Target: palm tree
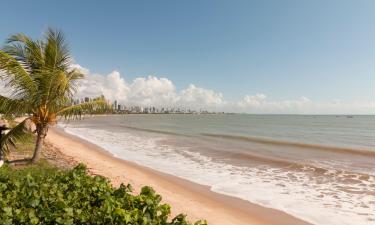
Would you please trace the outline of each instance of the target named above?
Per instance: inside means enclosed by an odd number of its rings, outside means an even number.
[[[62,32],[49,28],[42,39],[38,40],[34,40],[23,34],[17,34],[10,36],[5,46],[0,52],[0,77],[11,91],[7,96],[0,96],[0,111],[5,115],[14,115],[23,116],[27,115],[22,121],[1,138],[0,143],[0,152],[3,154],[9,152],[9,146],[17,142],[23,140],[30,124],[35,128],[36,138],[35,150],[31,161],[34,163],[40,159],[44,140],[47,134],[49,127],[55,125],[60,117],[70,118],[80,116],[87,113],[101,112],[107,108],[107,104],[104,98],[99,98],[93,101],[75,105],[71,104],[71,100],[78,87],[78,81],[83,78],[83,74],[76,69],[72,69],[70,53]]]

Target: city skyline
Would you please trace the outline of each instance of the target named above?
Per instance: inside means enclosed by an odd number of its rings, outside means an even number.
[[[211,111],[204,109],[194,110],[196,109],[191,109],[188,107],[181,106],[177,107],[171,106],[150,106],[128,105],[122,104],[115,100],[113,101],[107,100],[107,103],[111,108],[113,110],[112,113],[129,113],[160,114],[197,114],[226,113],[224,112],[219,112]],[[85,97],[83,98],[75,98],[71,99],[71,104],[74,105],[90,102],[98,98]],[[101,96],[104,97],[105,99],[105,96]]]

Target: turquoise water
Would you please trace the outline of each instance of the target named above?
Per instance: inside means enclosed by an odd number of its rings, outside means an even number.
[[[317,116],[283,115],[252,115],[230,114],[208,115],[131,115],[88,118],[80,121],[74,121],[64,125],[66,131],[97,144],[121,158],[199,183],[210,186],[213,191],[241,198],[255,203],[285,211],[300,218],[316,224],[373,224],[375,220],[375,116]]]

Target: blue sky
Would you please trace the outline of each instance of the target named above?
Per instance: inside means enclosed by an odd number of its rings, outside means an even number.
[[[5,40],[9,34],[20,32],[39,38],[48,26],[62,29],[66,35],[76,62],[95,73],[107,74],[117,69],[128,82],[137,77],[150,75],[169,78],[179,91],[191,84],[222,93],[227,101],[237,101],[248,95],[263,93],[271,100],[278,101],[306,96],[314,101],[329,101],[338,99],[344,101],[375,101],[375,1],[353,1],[249,1],[221,1],[217,0],[175,1],[9,1],[2,4],[2,11],[0,15],[0,40]]]

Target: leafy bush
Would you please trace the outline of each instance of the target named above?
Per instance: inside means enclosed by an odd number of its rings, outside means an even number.
[[[139,195],[135,195],[131,194],[131,186],[122,184],[118,189],[112,187],[107,179],[99,176],[91,176],[87,174],[85,166],[81,164],[71,170],[62,170],[46,165],[31,166],[21,169],[15,169],[5,166],[0,169],[0,224],[123,224],[146,225],[189,225],[190,223],[186,221],[185,215],[180,214],[168,222],[168,217],[170,214],[170,206],[166,204],[161,204],[161,196],[157,194],[151,187],[143,187]],[[202,225],[207,223],[199,221],[194,225]]]

